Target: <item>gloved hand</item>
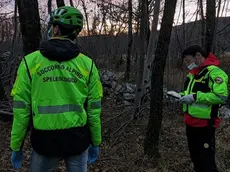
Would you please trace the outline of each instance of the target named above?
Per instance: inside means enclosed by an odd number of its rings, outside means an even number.
[[[90,145],[88,151],[88,162],[89,164],[93,164],[98,158],[99,156],[99,147],[98,146],[94,146]]]
[[[181,97],[182,96],[178,93],[174,91],[169,91],[168,90],[167,95],[176,99],[180,99]]]
[[[22,167],[23,153],[22,151],[15,151],[17,152],[13,151],[11,157],[11,161],[13,168],[18,169],[20,169]]]
[[[195,99],[193,94],[189,94],[185,96],[182,97],[182,99],[181,97],[179,101],[184,104],[191,104],[195,102]]]

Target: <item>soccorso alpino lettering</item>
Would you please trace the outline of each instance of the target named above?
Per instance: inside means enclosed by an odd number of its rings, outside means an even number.
[[[56,65],[51,65],[46,67],[42,69],[38,72],[36,73],[40,76],[44,74],[57,69],[60,70],[64,70],[65,68],[65,66],[64,65],[54,64]]]

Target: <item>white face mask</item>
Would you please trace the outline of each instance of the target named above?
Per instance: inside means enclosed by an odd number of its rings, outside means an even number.
[[[192,63],[188,66],[186,67],[190,70],[191,70],[199,66],[194,63],[196,62],[194,62]]]

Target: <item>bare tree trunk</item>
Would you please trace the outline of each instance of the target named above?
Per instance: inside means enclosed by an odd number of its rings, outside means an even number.
[[[215,20],[216,20],[215,27],[215,29],[213,39],[213,53],[216,52],[216,51],[217,45],[216,47],[217,43],[216,45],[216,39],[217,33],[216,32],[219,20],[220,15],[221,3],[223,1],[219,0],[217,10],[217,16]],[[218,48],[217,50],[218,53]]]
[[[87,8],[86,7],[85,0],[81,0],[83,8],[83,10],[85,14],[85,18],[87,26],[88,37],[90,34],[89,22],[88,17]]]
[[[207,0],[206,15],[206,37],[205,37],[206,39],[205,44],[206,52],[208,53],[212,51],[214,54],[213,49],[214,51],[214,44],[213,39],[214,41],[215,27],[215,19],[216,15],[215,0]]]
[[[1,27],[1,39],[0,43],[3,42],[4,42],[5,38],[5,26],[3,24]]]
[[[129,80],[130,76],[130,71],[131,55],[132,43],[133,39],[132,32],[132,0],[128,0],[128,9],[129,13],[128,28],[128,50],[127,55],[126,70],[126,79]]]
[[[140,20],[141,16],[140,18],[141,14],[141,4],[142,4],[141,0],[138,0],[138,15],[136,16],[137,20],[136,23],[137,21],[136,35],[138,35],[140,28]]]
[[[5,93],[5,89],[1,78],[0,85],[0,102],[8,98],[6,96]],[[0,71],[2,74],[2,67],[0,67]]]
[[[16,75],[15,77],[15,72],[13,71],[17,70],[15,68],[15,63],[17,56],[17,52],[15,52],[17,44],[19,43],[17,42],[16,41],[18,29],[18,23],[17,12],[18,2],[17,0],[15,1],[14,14],[13,22],[14,24],[14,33],[11,46],[11,50],[10,55],[11,59],[8,64],[9,64],[10,67],[8,71],[10,73],[8,74],[13,74],[14,78],[13,76],[9,81],[9,84],[13,83],[13,80],[14,82]]]
[[[220,12],[222,0],[219,0],[218,5],[217,18],[221,17],[220,16]]]
[[[152,74],[151,81],[151,100],[150,105],[151,111],[147,128],[146,139],[145,137],[144,147],[144,151],[147,155],[155,160],[159,157],[159,140],[162,122],[163,100],[163,85],[164,71],[166,63],[171,36],[171,34],[173,22],[177,0],[165,0],[165,5],[163,15],[161,28],[160,30],[158,42],[156,50],[156,55],[153,64]]]
[[[22,35],[23,41],[23,50],[25,54],[28,54],[36,50],[39,46],[41,35],[39,11],[38,10],[38,1],[36,0],[19,0],[18,3],[19,18]]]
[[[201,23],[201,46],[204,47],[205,47],[205,21],[203,7],[203,0],[198,0],[199,2],[200,13]]]
[[[52,0],[48,0],[47,7],[48,5],[48,14],[50,14],[52,10]]]
[[[151,34],[150,31],[150,23],[149,19],[150,13],[149,5],[150,5],[152,0],[148,1],[150,0],[148,0],[147,7],[147,18],[148,16],[147,21],[147,29],[146,44],[146,54],[147,52],[147,48],[149,44],[150,34]]]
[[[221,17],[223,17],[223,15],[226,5],[227,0],[224,0],[224,2],[222,10]]]
[[[157,35],[157,29],[159,17],[160,8],[160,4],[161,0],[155,0],[154,13],[153,18],[151,31],[150,36],[148,47],[147,56],[147,58],[145,62],[144,72],[143,89],[142,95],[146,94],[146,88],[149,87],[150,87],[150,79],[151,74],[150,73],[151,69],[151,65],[154,59],[155,43],[156,45]]]
[[[99,33],[101,36],[102,30],[103,28],[104,34],[107,34],[106,24],[107,26],[106,19],[106,12],[107,11],[103,10],[102,15],[102,22],[101,27]]]
[[[70,0],[70,4],[73,8],[74,6],[73,0]]]
[[[136,106],[136,112],[138,112],[140,107],[141,100],[142,86],[143,77],[144,69],[144,65],[146,53],[147,46],[146,41],[147,36],[148,22],[147,10],[148,6],[148,0],[143,0],[141,4],[141,17],[140,34],[140,40],[141,44],[140,49],[139,63],[138,65],[137,82],[137,86],[135,102]]]
[[[182,0],[183,6],[183,47],[186,48],[186,31],[185,18],[185,0]]]
[[[65,4],[64,0],[56,0],[57,6],[57,7],[61,7],[66,5]]]
[[[11,52],[11,56],[12,56],[14,49],[15,45],[15,41],[17,34],[18,29],[16,28],[18,28],[17,21],[17,9],[18,1],[17,0],[15,1],[14,16],[14,23],[13,21],[14,25],[14,33],[12,43]]]

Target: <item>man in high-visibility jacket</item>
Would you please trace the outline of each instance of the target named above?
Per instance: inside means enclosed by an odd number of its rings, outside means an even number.
[[[179,100],[183,105],[184,119],[186,126],[186,130],[190,155],[192,161],[194,165],[194,170],[197,172],[218,172],[216,165],[215,158],[215,129],[219,126],[220,120],[218,111],[220,104],[222,104],[227,100],[228,96],[228,76],[223,70],[218,67],[220,63],[219,61],[212,53],[206,54],[204,50],[198,45],[193,45],[184,50],[183,55],[183,60],[188,69],[190,70],[184,85],[184,90],[181,94],[181,98]]]
[[[83,16],[80,11],[73,7],[63,6],[53,11],[50,16],[50,26],[49,33],[50,39],[41,44],[40,49],[26,56],[20,63],[12,92],[14,104],[13,109],[14,117],[11,135],[11,147],[12,151],[11,162],[15,168],[21,168],[23,156],[22,146],[26,135],[30,119],[32,118],[33,126],[31,133],[31,144],[33,149],[30,167],[30,171],[35,172],[40,172],[51,171],[58,166],[59,161],[63,159],[66,163],[67,171],[87,172],[87,161],[92,164],[97,160],[99,152],[99,146],[101,142],[101,123],[100,119],[101,107],[101,101],[103,92],[98,71],[92,59],[81,53],[77,44],[73,41],[82,29],[83,25]]]

